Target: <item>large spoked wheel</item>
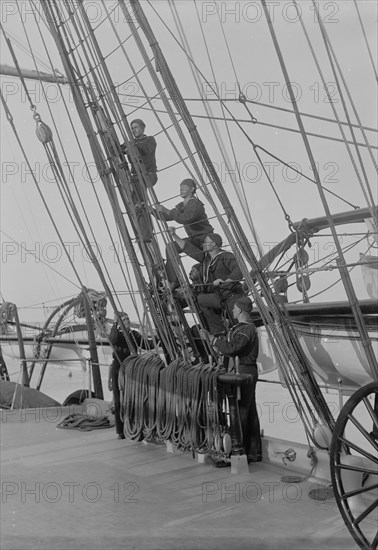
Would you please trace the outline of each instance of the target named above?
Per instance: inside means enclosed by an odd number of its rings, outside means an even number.
[[[377,549],[378,543],[378,533],[377,529],[378,521],[378,382],[373,382],[363,387],[352,395],[342,409],[335,426],[330,452],[332,482],[336,500],[341,514],[350,532],[361,549]]]

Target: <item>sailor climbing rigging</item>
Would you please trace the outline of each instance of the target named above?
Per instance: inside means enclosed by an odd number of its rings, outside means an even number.
[[[137,148],[140,155],[140,160],[143,164],[148,175],[147,187],[152,187],[156,184],[157,180],[156,150],[157,144],[155,138],[152,136],[147,136],[144,132],[146,126],[142,119],[135,119],[129,124],[134,137],[134,144]],[[127,154],[131,167],[132,176],[137,179],[137,171],[132,158],[125,144],[122,145],[123,149]]]
[[[203,292],[200,292],[197,297],[198,305],[206,320],[209,330],[211,334],[224,333],[225,327],[222,316],[222,312],[226,311],[230,320],[235,301],[243,296],[243,291],[240,281],[242,278],[242,273],[233,253],[221,249],[222,245],[222,239],[220,235],[213,233],[206,236],[204,240],[202,250],[186,240],[180,238],[172,231],[173,237],[179,248],[182,251],[196,260],[202,262],[202,275],[204,283],[212,286],[213,288],[205,287]]]
[[[124,143],[122,149],[126,155],[131,166],[131,175],[133,187],[132,197],[136,210],[141,237],[144,242],[150,242],[152,238],[152,223],[146,207],[146,188],[152,188],[157,182],[156,150],[157,144],[154,137],[145,135],[145,123],[140,119],[136,119],[131,122],[130,127],[134,137],[133,143],[136,147],[138,159],[135,158],[135,150],[133,155],[128,146]],[[137,161],[140,167],[145,168],[139,171],[143,178],[144,184],[144,188],[140,183],[138,172],[136,165]]]
[[[172,209],[168,209],[162,205],[158,205],[152,212],[155,217],[168,221],[174,221],[183,225],[188,237],[183,240],[188,243],[200,249],[206,236],[213,232],[213,228],[209,222],[205,210],[204,204],[195,196],[196,190],[196,184],[193,179],[187,178],[180,183],[180,195],[183,200]],[[179,286],[176,273],[174,267],[175,252],[179,254],[182,250],[175,241],[167,246],[167,251],[166,274],[172,290]]]

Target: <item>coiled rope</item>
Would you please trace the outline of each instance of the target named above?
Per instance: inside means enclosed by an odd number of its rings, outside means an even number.
[[[224,394],[216,381],[221,367],[201,364],[194,365],[180,358],[166,366],[160,357],[152,352],[140,356],[136,355],[129,356],[121,365],[119,376],[119,386],[122,392],[121,405],[121,417],[124,422],[124,433],[128,438],[138,441],[143,439],[150,440],[170,441],[178,449],[201,453],[218,452],[214,445],[215,437],[222,433],[220,406]]]

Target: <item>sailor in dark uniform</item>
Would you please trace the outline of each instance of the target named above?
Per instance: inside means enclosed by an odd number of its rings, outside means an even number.
[[[113,348],[113,360],[109,368],[108,383],[108,389],[113,392],[115,414],[116,432],[119,439],[125,439],[123,428],[123,422],[120,413],[121,408],[119,383],[118,380],[120,368],[122,363],[131,353],[135,352],[138,347],[144,349],[151,349],[153,346],[153,342],[143,338],[138,331],[130,329],[130,321],[129,316],[125,313],[121,313],[121,318],[128,334],[129,338],[129,342],[127,341],[118,321],[113,324],[110,334],[109,340]]]
[[[145,169],[148,175],[147,187],[153,187],[157,181],[156,150],[157,144],[154,137],[145,135],[145,123],[140,119],[136,119],[131,122],[130,127],[134,137],[134,143],[136,146],[140,155],[140,159],[143,163]],[[129,155],[129,159],[131,166],[131,173],[136,176],[137,173],[134,165]]]
[[[144,168],[147,173],[147,180],[144,180],[146,187],[151,188],[156,184],[157,180],[156,150],[157,144],[154,137],[145,135],[145,123],[140,119],[136,119],[131,122],[130,127],[134,137],[134,145],[136,146],[139,158],[138,161]],[[145,243],[151,241],[152,237],[152,225],[145,203],[145,190],[141,189],[136,167],[135,162],[127,148],[126,144],[123,144],[122,149],[127,155],[131,168],[131,172],[132,182],[134,186],[133,198],[137,211],[138,223],[142,239]]]
[[[213,228],[209,222],[204,205],[196,196],[196,184],[193,179],[187,178],[180,182],[180,195],[183,200],[173,208],[169,209],[159,204],[151,213],[156,217],[166,221],[173,221],[182,224],[188,236],[183,241],[190,244],[194,247],[198,248],[200,253],[202,252],[201,247],[206,237],[209,233],[213,233]],[[168,244],[166,251],[167,259],[165,268],[170,287],[173,292],[179,285],[174,267],[175,259],[175,255],[182,252],[181,248],[175,241]]]
[[[259,351],[259,343],[257,331],[251,316],[253,305],[251,300],[247,296],[237,299],[233,308],[233,316],[239,322],[230,329],[225,337],[216,337],[201,329],[201,336],[206,339],[222,354],[229,357],[239,357],[239,372],[253,375],[253,383],[240,386],[240,399],[238,405],[243,438],[243,445],[249,462],[260,462],[262,457],[260,426],[256,405],[255,389],[258,378],[258,370],[256,362]],[[226,467],[231,463],[224,463]]]

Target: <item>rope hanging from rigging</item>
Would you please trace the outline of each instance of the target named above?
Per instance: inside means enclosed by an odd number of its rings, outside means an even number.
[[[143,439],[150,440],[170,441],[177,449],[203,453],[221,453],[215,444],[224,430],[228,430],[221,408],[224,397],[221,387],[218,383],[218,376],[221,371],[220,367],[201,364],[193,365],[182,359],[178,359],[166,366],[156,354],[147,353],[141,356],[134,355],[127,358],[122,364],[119,376],[119,385],[122,391],[121,416],[124,422],[124,433],[126,437],[139,441]]]

